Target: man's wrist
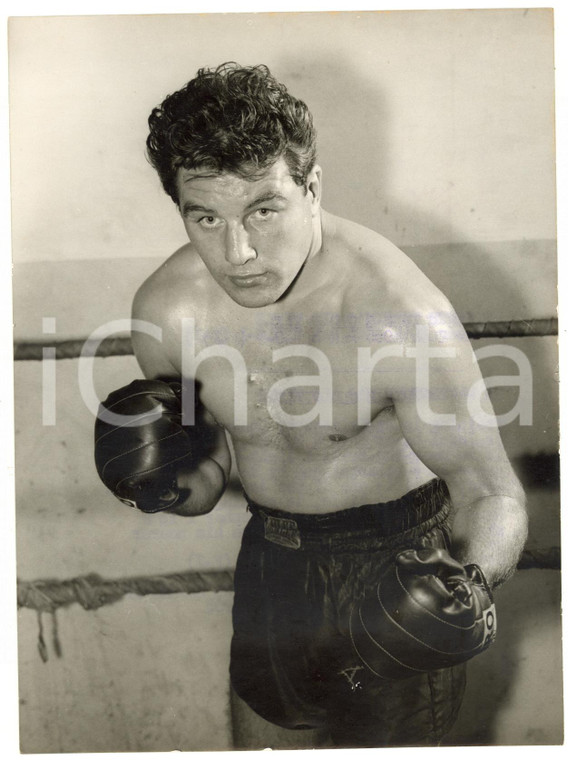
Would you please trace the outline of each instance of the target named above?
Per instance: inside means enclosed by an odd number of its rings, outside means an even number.
[[[216,460],[210,457],[203,457],[199,463],[198,467],[188,472],[179,473],[177,481],[180,492],[185,497],[167,512],[183,516],[196,516],[208,513],[215,507],[225,491],[227,483],[227,478],[224,470]]]

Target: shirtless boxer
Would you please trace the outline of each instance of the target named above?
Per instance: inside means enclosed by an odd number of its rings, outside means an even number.
[[[315,134],[308,109],[275,81],[265,67],[243,68],[230,64],[201,72],[186,87],[168,98],[150,115],[149,157],[180,213],[190,242],[171,256],[138,290],[132,318],[161,328],[161,340],[135,329],[132,345],[147,380],[195,382],[200,410],[187,447],[176,459],[163,499],[144,509],[190,516],[210,512],[223,494],[231,466],[230,440],[251,514],[236,569],[231,668],[238,746],[316,746],[297,729],[329,729],[333,746],[389,746],[438,743],[454,722],[464,689],[464,666],[430,670],[402,679],[381,678],[361,663],[345,620],[354,599],[372,590],[397,551],[411,547],[443,548],[462,565],[477,564],[493,588],[512,574],[527,534],[524,496],[504,451],[497,428],[480,422],[466,399],[481,378],[468,340],[449,302],[399,249],[375,232],[325,212],[321,207],[322,173],[315,156]],[[271,742],[249,735],[266,720],[278,727]],[[417,371],[420,340],[430,347],[426,376]],[[159,481],[162,465],[145,467]],[[176,403],[192,396],[175,389]],[[246,368],[244,391],[237,374]]]

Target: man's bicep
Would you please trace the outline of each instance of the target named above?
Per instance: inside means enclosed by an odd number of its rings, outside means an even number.
[[[180,373],[168,357],[163,344],[164,332],[156,315],[156,311],[146,287],[142,286],[134,300],[132,308],[132,326],[131,337],[133,350],[140,367],[145,376],[149,379],[165,379],[178,378]]]
[[[393,400],[403,435],[420,460],[433,472],[448,483],[454,504],[460,505],[489,494],[517,492],[516,479],[504,450],[489,398],[472,351],[462,345],[455,355],[431,360],[428,375],[416,371],[415,380],[400,391],[393,391]],[[483,415],[475,412],[481,407],[477,402],[482,399]],[[472,393],[478,401],[471,404]]]
[[[132,343],[135,356],[142,371],[146,378],[151,379],[170,379],[179,378],[180,373],[167,357],[158,339],[151,336],[145,333],[139,332],[133,329],[132,334]]]

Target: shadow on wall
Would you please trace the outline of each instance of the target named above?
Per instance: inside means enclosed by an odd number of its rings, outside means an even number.
[[[294,95],[304,100],[313,113],[318,142],[318,159],[323,169],[323,199],[325,208],[338,215],[376,229],[378,217],[371,210],[384,208],[390,201],[388,190],[389,163],[392,159],[388,138],[389,115],[385,98],[374,82],[362,80],[360,73],[352,68],[348,60],[338,56],[311,57],[304,60],[284,59],[274,72]]]
[[[533,300],[513,284],[522,276],[523,261],[531,255],[534,241],[516,241],[503,245],[502,255],[495,256],[495,245],[465,241],[466,235],[453,225],[451,218],[437,217],[407,205],[404,200],[394,195],[389,182],[395,157],[390,136],[392,120],[388,102],[370,73],[365,80],[346,58],[328,56],[301,60],[284,58],[275,70],[276,75],[287,84],[293,94],[305,100],[312,111],[318,134],[318,158],[323,168],[323,207],[334,213],[376,230],[404,249],[436,284],[445,292],[463,320],[472,319],[472,308],[477,319],[486,306],[487,319],[499,319],[494,313],[505,310],[509,316],[535,316],[526,310]],[[405,243],[409,240],[424,241],[425,251],[420,244]],[[463,267],[464,251],[468,260],[467,268]],[[533,289],[536,283],[532,279],[526,286]],[[555,262],[554,249],[549,249]],[[553,316],[554,303],[549,307]],[[461,309],[460,300],[466,301]]]

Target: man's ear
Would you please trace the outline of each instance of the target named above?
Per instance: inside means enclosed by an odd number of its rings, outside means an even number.
[[[317,163],[309,173],[306,182],[306,189],[312,204],[312,213],[314,214],[318,212],[320,208],[322,187],[322,169]]]

